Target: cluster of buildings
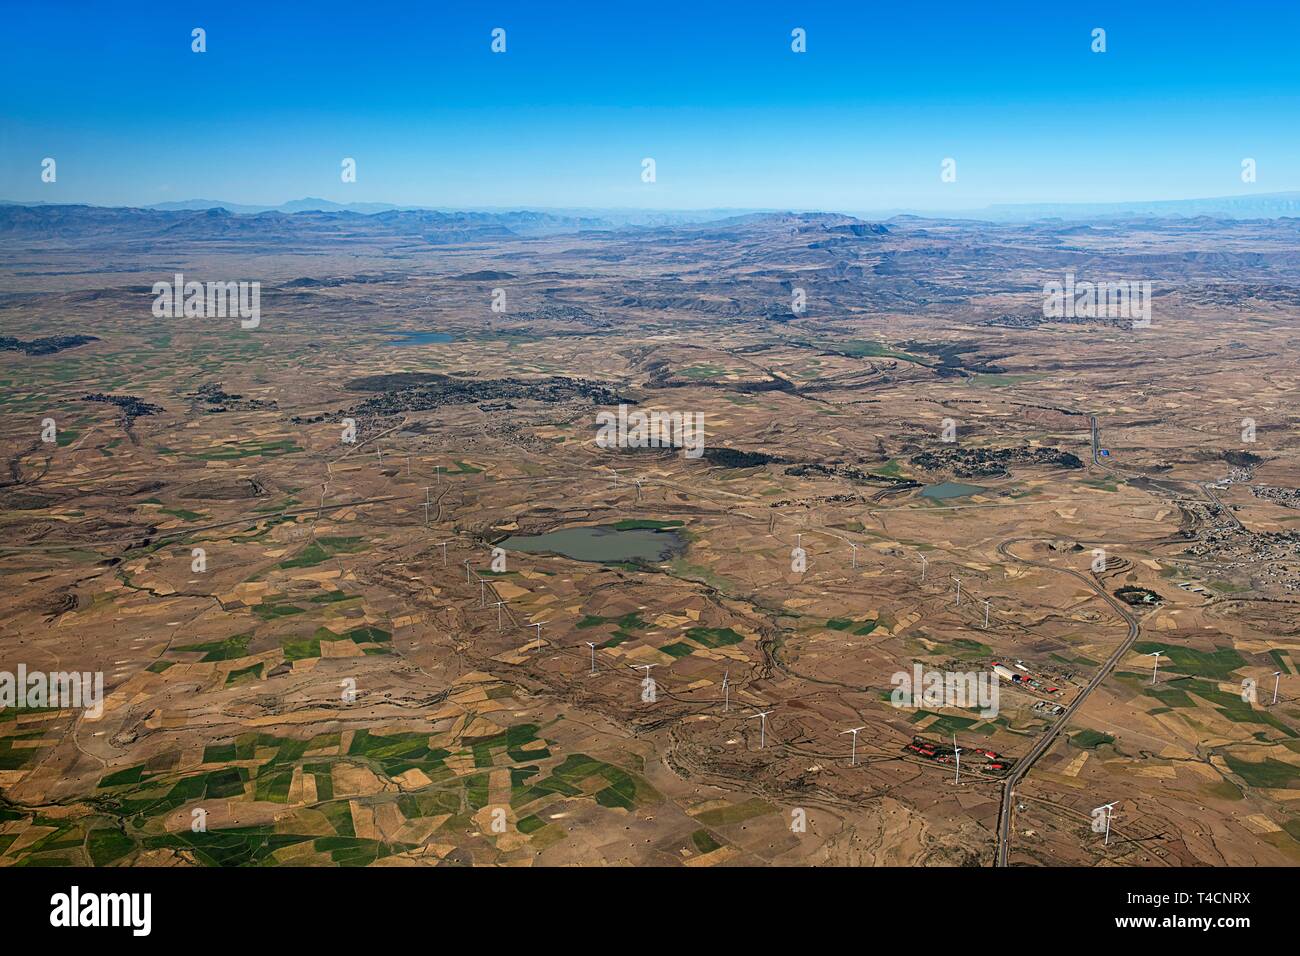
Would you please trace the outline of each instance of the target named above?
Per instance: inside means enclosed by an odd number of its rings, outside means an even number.
[[[1027,668],[1020,662],[1015,663],[1015,668],[1024,673],[1019,673],[1004,664],[994,661],[993,666],[994,673],[999,677],[1012,683],[1032,688],[1042,693],[1055,694],[1060,692],[1058,687],[1050,685],[1031,676]]]
[[[1233,484],[1251,481],[1254,476],[1253,469],[1248,467],[1235,467],[1230,470],[1226,476],[1214,482],[1210,483],[1209,487],[1219,490],[1225,489]]]
[[[1197,540],[1184,550],[1183,554],[1215,561],[1224,572],[1234,568],[1248,568],[1255,586],[1272,586],[1288,591],[1300,591],[1300,532],[1292,531],[1268,532],[1252,532],[1232,527],[1213,527],[1202,531]]]
[[[923,737],[915,736],[910,744],[906,745],[906,749],[923,758],[946,764],[953,764],[957,758],[953,746],[930,741]],[[1010,760],[991,750],[979,747],[966,748],[962,747],[961,752],[968,761],[974,757],[983,757],[987,761],[981,765],[976,765],[976,769],[988,771],[1004,771],[1010,766]]]

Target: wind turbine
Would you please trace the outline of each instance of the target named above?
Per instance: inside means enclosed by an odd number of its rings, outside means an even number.
[[[852,569],[856,569],[856,561],[857,545],[850,542],[849,545],[852,550],[851,567]]]
[[[591,670],[590,672],[593,676],[596,672],[595,663],[595,656],[596,642],[585,642],[591,649]],[[538,633],[540,638],[540,626]]]
[[[956,736],[954,732],[953,739],[953,743],[956,767],[956,773],[954,781],[955,785],[959,784],[960,772],[960,756],[961,748],[957,746]]]
[[[643,695],[642,699],[645,703],[644,692],[648,681],[652,682],[650,675],[650,670],[658,664],[644,664],[634,665],[630,664],[629,667],[633,669],[645,669],[645,675],[642,683],[643,689]],[[653,689],[653,683],[651,683],[651,689]],[[654,699],[652,694],[652,700]]]
[[[463,563],[467,573],[467,583],[472,583],[473,579],[472,572],[470,566],[470,562],[467,558]]]
[[[722,687],[724,694],[724,712],[729,711],[729,681],[728,679],[729,671],[724,671],[724,675],[722,683]]]
[[[956,584],[956,606],[959,607],[961,599],[961,579],[957,576],[953,574],[952,579]]]
[[[984,622],[983,626],[986,630],[989,625],[990,601],[989,599],[984,599],[983,603],[985,612],[984,617]]]
[[[923,555],[919,555],[922,565],[922,569],[920,582],[924,584],[928,563],[927,558]]]
[[[496,607],[498,610],[498,631],[502,631],[502,617],[503,609],[507,602],[503,600],[499,600],[493,604],[489,605],[491,607]]]
[[[536,628],[535,635],[536,646],[540,649],[541,645],[541,641],[540,634],[542,625],[550,622],[536,622],[526,625],[528,626]]]
[[[856,754],[856,743],[858,732],[866,728],[863,726],[853,728],[840,732],[840,735],[847,734],[852,734],[851,757],[850,767],[855,766]]]
[[[760,749],[764,749],[765,745],[765,731],[766,717],[772,712],[769,710],[750,715],[746,719],[760,718]]]
[[[449,542],[439,542],[435,545],[442,548],[442,552],[444,568],[447,567],[447,546]]]
[[[1118,801],[1093,809],[1093,815],[1099,810],[1105,810],[1105,829],[1104,846],[1108,845],[1112,809]]]
[[[1154,652],[1150,652],[1149,656],[1153,656],[1153,670],[1152,685],[1156,684],[1157,680],[1158,663],[1161,652],[1158,651]]]
[[[1278,691],[1280,680],[1280,671],[1274,672],[1275,682],[1275,686],[1272,704],[1275,705],[1278,699]]]

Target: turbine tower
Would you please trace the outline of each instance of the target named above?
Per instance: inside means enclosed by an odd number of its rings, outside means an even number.
[[[1094,809],[1092,812],[1095,814],[1100,810],[1105,810],[1105,835],[1103,845],[1107,847],[1109,840],[1109,834],[1112,810],[1118,801],[1116,801]]]
[[[851,757],[850,767],[855,766],[856,756],[856,742],[858,733],[866,727],[861,726],[840,732],[840,735],[846,734],[852,734]]]
[[[536,646],[540,649],[541,645],[541,640],[540,636],[541,632],[541,627],[550,622],[535,622],[527,625],[527,626],[536,628],[535,637]],[[594,662],[593,664],[593,672],[594,670]]]
[[[749,715],[747,719],[760,718],[760,750],[765,748],[765,731],[766,717],[772,712],[769,710]]]

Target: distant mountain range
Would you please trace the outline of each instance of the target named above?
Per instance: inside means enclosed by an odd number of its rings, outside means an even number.
[[[1282,216],[1300,216],[1300,193],[1263,193],[1254,195],[1223,196],[1207,199],[1154,199],[1147,202],[1107,203],[998,203],[978,209],[884,209],[855,213],[864,219],[883,220],[896,216],[917,216],[921,219],[972,219],[999,222],[1028,222],[1043,218],[1077,221],[1124,219],[1170,219],[1176,217],[1214,216],[1218,219],[1277,219]],[[662,226],[727,219],[757,212],[777,212],[777,208],[749,209],[700,209],[660,212],[637,209],[594,209],[566,208],[545,210],[549,215],[602,221],[609,226],[634,225]],[[296,199],[278,206],[245,206],[206,199],[190,199],[180,203],[158,203],[150,209],[221,209],[249,216],[261,212],[358,212],[364,215],[398,209],[435,209],[442,212],[455,212],[449,208],[418,206],[395,206],[389,203],[334,203],[327,199]],[[498,209],[478,209],[478,212],[503,212]]]
[[[303,243],[314,244],[338,238],[400,238],[434,244],[489,242],[511,237],[581,232],[599,227],[599,223],[525,211],[504,214],[392,210],[367,214],[345,211],[264,212],[255,214],[236,214],[219,207],[174,210],[53,204],[34,206],[0,204],[0,237],[30,240],[119,241],[246,241],[251,249],[266,251]]]
[[[895,216],[883,224],[836,213],[756,213],[673,225],[612,227],[606,219],[530,211],[448,212],[429,210],[267,212],[249,215],[218,208],[171,210],[63,205],[22,206],[0,204],[0,310],[97,275],[121,274],[121,288],[80,289],[79,305],[147,290],[156,277],[226,261],[225,274],[242,275],[264,268],[269,293],[304,303],[339,285],[401,283],[413,270],[447,272],[446,280],[484,285],[519,276],[542,298],[557,294],[564,307],[545,305],[535,315],[591,328],[613,320],[564,299],[565,293],[623,269],[608,311],[684,312],[723,319],[750,316],[781,323],[793,320],[788,297],[795,281],[815,283],[823,317],[848,310],[906,312],[997,297],[976,311],[981,318],[1020,323],[1024,311],[1000,301],[1007,292],[1041,296],[1043,276],[1080,275],[1147,279],[1163,292],[1190,290],[1208,304],[1230,304],[1251,296],[1292,304],[1300,287],[1300,217],[1236,220],[1200,216],[1075,222],[1051,218],[1019,223]],[[382,310],[382,299],[366,292],[364,305]],[[32,268],[41,253],[52,255],[50,268]],[[348,261],[365,262],[366,272],[348,271]],[[1227,279],[1247,290],[1219,288]]]
[[[221,210],[240,216],[311,213],[343,213],[369,216],[397,213],[426,212],[449,216],[533,217],[537,227],[612,229],[632,226],[659,227],[716,221],[779,211],[773,208],[755,209],[725,208],[698,210],[651,210],[591,208],[551,208],[528,211],[499,208],[456,209],[447,207],[403,206],[387,203],[341,203],[309,196],[274,206],[234,203],[221,200],[197,199],[160,203],[142,207],[93,207],[98,208],[135,208],[166,212]],[[1300,191],[1194,199],[1083,203],[1002,203],[975,209],[925,210],[898,208],[851,211],[852,215],[878,222],[900,216],[931,219],[1021,222],[1050,219],[1085,221],[1143,218],[1179,218],[1262,219],[1300,216]],[[59,205],[36,202],[23,203],[0,200],[0,206],[36,206]]]
[[[167,211],[200,210],[219,208],[235,214],[248,215],[270,212],[293,213],[310,211],[351,212],[362,214],[370,214],[396,210],[403,207],[387,203],[340,203],[318,198],[308,197],[283,203],[277,206],[238,204],[219,200],[196,199],[152,204],[143,208]]]
[[[209,226],[218,222],[225,231],[244,229],[244,223],[274,230],[275,224],[286,217],[302,217],[294,225],[307,229],[334,216],[339,221],[351,221],[365,232],[401,231],[412,227],[442,231],[453,225],[469,226],[477,231],[494,224],[518,235],[540,235],[629,228],[659,228],[725,220],[741,216],[761,214],[769,211],[726,209],[675,211],[624,209],[485,209],[465,210],[373,203],[342,204],[318,198],[303,198],[272,207],[203,199],[186,200],[139,207],[98,206],[89,204],[23,203],[1,200],[0,232],[22,218],[11,211],[21,209],[41,212],[27,223],[40,222],[54,227],[74,216],[85,226],[104,220],[111,212],[118,221],[127,221],[136,226],[163,221],[156,217],[203,214]],[[468,237],[462,234],[449,241],[461,241]],[[233,217],[234,221],[223,221],[213,217]]]
[[[1182,218],[1251,219],[1267,219],[1300,216],[1300,191],[1192,199],[1082,203],[1001,203],[978,208],[942,210],[920,210],[901,208],[853,210],[852,215],[879,221],[902,216],[910,218],[1018,223],[1045,220],[1060,220],[1072,222],[1093,222],[1105,220]]]
[[[666,211],[633,209],[549,208],[530,213],[504,208],[457,209],[448,207],[404,206],[387,203],[341,203],[314,197],[307,197],[272,206],[241,204],[217,200],[197,199],[153,204],[142,208],[163,211],[192,211],[220,209],[239,215],[258,215],[268,213],[295,214],[305,212],[330,212],[369,215],[397,212],[433,212],[450,215],[472,214],[501,216],[534,215],[545,217],[558,222],[581,223],[590,228],[616,228],[626,226],[669,226],[687,223],[717,220],[760,211],[751,209],[718,209],[683,211]]]
[[[61,240],[94,243],[184,241],[209,243],[240,239],[257,251],[283,249],[290,245],[313,244],[344,238],[416,241],[434,245],[495,242],[501,239],[629,230],[641,232],[716,224],[727,226],[779,214],[760,213],[726,217],[721,210],[696,213],[621,212],[587,215],[520,210],[495,212],[394,209],[365,213],[349,209],[284,211],[274,210],[242,214],[200,202],[193,208],[170,209],[59,204],[26,205],[0,201],[0,237],[30,241]],[[852,218],[826,214],[809,214],[837,220]]]

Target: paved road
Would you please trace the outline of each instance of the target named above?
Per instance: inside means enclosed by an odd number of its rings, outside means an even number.
[[[1011,820],[1014,810],[1014,788],[1042,755],[1046,752],[1086,699],[1106,678],[1135,642],[1140,632],[1138,620],[1124,604],[1107,592],[1094,578],[1081,572],[1019,557],[1008,549],[1017,542],[1040,540],[1032,538],[1016,538],[1001,542],[997,551],[1003,556],[1017,562],[1070,575],[1083,582],[1103,599],[1129,626],[1128,636],[1102,665],[1087,686],[1079,693],[1049,730],[1014,767],[1005,780],[999,819],[996,866],[1007,866]]]
[[[1202,491],[1219,510],[1221,514],[1227,518],[1235,527],[1238,531],[1246,531],[1245,527],[1235,513],[1219,499],[1212,488],[1209,483],[1197,485]]]
[[[1153,487],[1166,490],[1177,496],[1179,485],[1188,486],[1197,490],[1233,525],[1240,531],[1246,531],[1244,526],[1233,510],[1220,500],[1209,483],[1155,478],[1145,478]],[[1146,477],[1130,472],[1125,472],[1108,463],[1104,465],[1100,458],[1100,444],[1099,425],[1096,415],[1091,415],[1090,420],[1092,439],[1092,458],[1095,465],[1115,477],[1137,478]]]
[[[1036,762],[1051,746],[1089,695],[1101,684],[1132,646],[1139,635],[1139,624],[1137,619],[1122,602],[1112,596],[1093,578],[1081,572],[1019,557],[1010,552],[1010,547],[1019,541],[1036,540],[1031,538],[1017,538],[1002,542],[997,549],[1001,555],[1023,564],[1069,574],[1081,581],[1101,597],[1130,626],[1127,637],[1101,666],[1088,685],[1080,692],[1048,731],[1015,766],[1005,780],[999,818],[996,866],[1006,866],[1009,852],[1010,827],[1014,809],[1014,788],[1025,776]],[[1093,464],[1114,474],[1109,465],[1103,465],[1100,459],[1100,438],[1097,417],[1091,414],[1090,421]]]

